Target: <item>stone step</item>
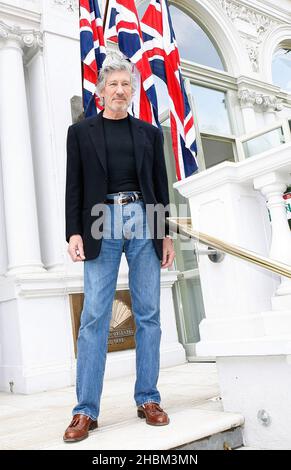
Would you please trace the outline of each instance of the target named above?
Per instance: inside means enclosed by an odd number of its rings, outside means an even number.
[[[232,448],[243,445],[239,440],[240,427],[244,421],[240,414],[225,413],[220,398],[216,367],[216,363],[185,363],[177,366],[162,369],[160,373],[159,388],[162,398],[162,406],[170,415],[170,425],[161,427],[150,426],[137,417],[136,409],[133,399],[135,375],[105,380],[104,383],[98,429],[90,434],[89,438],[76,444],[64,443],[62,439],[63,434],[71,419],[71,411],[75,403],[75,387],[71,387],[29,395],[21,395],[0,393],[0,413],[1,417],[0,438],[0,449],[64,449],[68,450],[77,449],[161,449],[166,450],[188,445],[203,446],[207,448],[221,448],[226,445]]]
[[[243,445],[240,426],[243,424],[243,417],[238,414],[205,409],[201,409],[197,408],[189,408],[170,413],[170,424],[166,426],[160,427],[150,426],[146,424],[144,420],[134,419],[92,431],[87,439],[77,443],[55,443],[46,448],[50,450],[54,449],[59,450],[159,450],[175,449],[178,448],[196,450],[201,449],[212,449],[235,448]]]

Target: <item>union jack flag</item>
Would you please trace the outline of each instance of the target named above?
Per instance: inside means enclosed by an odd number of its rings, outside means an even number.
[[[109,0],[107,17],[105,27],[105,38],[118,43],[119,49],[130,61],[135,67],[138,89],[136,92],[136,98],[134,98],[134,114],[141,119],[159,126],[158,117],[158,105],[157,98],[152,71],[146,55],[144,51],[142,35],[138,16],[134,0]]]
[[[198,168],[196,157],[197,151],[194,121],[184,84],[184,80],[181,74],[180,59],[167,1],[168,0],[151,0],[151,1],[141,21],[141,27],[143,35],[144,45],[153,74],[157,76],[165,82],[168,88],[170,113],[171,133],[176,166],[176,172],[178,181],[193,174]]]
[[[106,55],[103,32],[103,23],[101,17],[99,6],[97,0],[80,0],[80,45],[81,53],[82,73],[83,99],[84,113],[85,117],[90,117],[97,114],[97,109],[102,109],[99,103],[99,99],[96,93],[96,86],[98,75]]]

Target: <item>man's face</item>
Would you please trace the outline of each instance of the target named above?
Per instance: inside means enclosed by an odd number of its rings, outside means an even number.
[[[104,100],[104,106],[105,110],[111,114],[118,114],[126,112],[131,101],[132,96],[132,92],[131,79],[130,74],[126,71],[114,71],[108,75],[105,85],[104,89],[100,93]]]

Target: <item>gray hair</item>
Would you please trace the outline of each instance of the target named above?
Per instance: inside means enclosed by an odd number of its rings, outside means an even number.
[[[126,71],[130,75],[132,90],[134,94],[136,87],[136,83],[135,76],[133,72],[133,66],[125,57],[118,53],[110,50],[107,54],[99,74],[98,79],[96,86],[96,91],[102,102],[102,97],[100,97],[100,93],[104,88],[108,77],[112,72],[117,71]]]

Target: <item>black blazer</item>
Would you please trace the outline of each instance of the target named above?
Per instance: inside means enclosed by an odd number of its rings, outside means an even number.
[[[68,130],[67,143],[66,210],[66,239],[68,243],[71,235],[80,234],[83,240],[85,256],[87,260],[95,258],[99,255],[102,239],[93,238],[91,231],[92,224],[98,217],[90,215],[92,208],[95,204],[103,202],[107,193],[107,180],[108,182],[105,144],[102,119],[102,112],[95,117],[85,119],[78,123],[71,125]],[[161,131],[150,124],[130,116],[130,122],[133,139],[134,152],[138,179],[145,204],[154,204],[161,203],[164,207],[169,204],[168,185],[163,148],[163,140]],[[153,240],[154,246],[159,259],[162,259],[162,239],[157,238],[157,233],[153,233]],[[165,227],[165,219],[160,216],[156,223],[165,228],[165,233],[169,233]]]

